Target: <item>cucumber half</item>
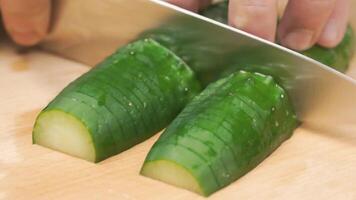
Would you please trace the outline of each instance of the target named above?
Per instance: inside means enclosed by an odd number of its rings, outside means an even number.
[[[203,192],[199,184],[196,180],[194,176],[185,168],[181,165],[172,161],[168,160],[165,160],[161,159],[163,160],[158,160],[146,163],[142,169],[141,174],[148,177],[152,177],[153,178],[184,189],[190,190],[199,194],[203,194]]]
[[[35,138],[36,143],[49,148],[69,154],[73,156],[81,158],[90,161],[95,161],[95,147],[90,132],[86,126],[77,118],[70,114],[59,110],[52,110],[47,112],[46,112],[39,116],[34,132],[36,133]]]
[[[209,195],[228,185],[255,167],[277,148],[280,144],[291,136],[298,123],[293,107],[285,91],[276,83],[272,77],[260,74],[241,71],[211,84],[200,94],[192,100],[167,128],[154,145],[147,156],[142,168],[141,174],[179,187],[184,188],[205,196]]]
[[[123,151],[143,141],[167,126],[184,107],[201,89],[191,69],[179,58],[167,49],[151,39],[144,39],[128,45],[122,48],[91,70],[70,84],[41,112],[36,121],[33,132],[33,143],[37,144],[93,162],[98,162]]]

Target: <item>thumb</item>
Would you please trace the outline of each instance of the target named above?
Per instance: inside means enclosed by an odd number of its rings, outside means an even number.
[[[6,30],[15,42],[21,45],[30,46],[38,43],[47,33],[49,25],[50,13],[50,0],[0,0],[1,10]]]

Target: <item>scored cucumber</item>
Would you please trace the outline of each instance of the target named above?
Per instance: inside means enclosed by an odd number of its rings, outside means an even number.
[[[350,25],[347,29],[342,41],[336,47],[332,48],[325,48],[319,45],[315,45],[309,49],[305,51],[299,52],[307,56],[341,72],[345,72],[348,68],[351,59],[354,54],[355,43],[354,38],[354,33]],[[228,23],[228,1],[224,1],[219,3],[214,4],[201,11],[200,14],[204,16],[219,22],[226,24]]]
[[[170,18],[157,27],[145,31],[138,36],[138,39],[145,38],[151,38],[158,42],[169,49],[182,59],[195,73],[199,81],[204,87],[219,78],[221,73],[225,68],[230,66],[227,59],[225,59],[225,55],[231,53],[231,50],[235,50],[235,48],[229,48],[224,45],[225,48],[220,48],[217,46],[211,44],[211,38],[209,34],[202,34],[200,32],[209,31],[209,26],[204,28],[208,30],[199,29],[199,31],[195,30],[195,23],[191,23],[184,18],[177,17],[179,18]]]
[[[141,170],[141,174],[207,196],[234,181],[252,169],[276,149],[282,142],[290,137],[299,123],[290,101],[285,91],[276,83],[272,77],[256,73],[240,71],[209,85],[204,91],[192,100],[167,128],[154,145],[148,154]]]
[[[355,47],[354,34],[353,30],[350,25],[348,27],[345,34],[343,39],[342,40],[336,47],[332,48],[326,48],[319,46],[321,45],[316,45],[309,49],[305,51],[301,52],[303,54],[335,69],[341,72],[345,72],[348,68],[351,60],[354,54]]]
[[[122,48],[65,88],[39,115],[36,121],[33,132],[33,143],[66,153],[93,162],[97,162],[119,153],[148,138],[166,126],[200,90],[199,84],[190,68],[179,58],[167,49],[153,40],[145,39],[128,45]]]
[[[229,1],[227,0],[225,0],[218,3],[212,4],[206,8],[200,11],[199,15],[200,14],[204,16],[219,22],[226,24],[228,24],[228,11]]]

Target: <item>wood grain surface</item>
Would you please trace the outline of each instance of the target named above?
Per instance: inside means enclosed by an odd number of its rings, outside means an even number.
[[[98,164],[94,164],[75,158],[32,144],[31,133],[35,118],[38,113],[63,87],[89,69],[88,67],[41,51],[18,52],[14,46],[7,42],[0,42],[0,199],[116,199],[122,200],[145,199],[206,199],[195,194],[139,175],[139,171],[146,154],[156,139],[158,135],[120,154]],[[354,129],[342,134],[332,130],[325,132],[318,132],[302,127],[296,130],[293,137],[285,143],[267,159],[255,169],[231,185],[212,195],[209,199],[314,199],[327,199],[356,200],[356,135]],[[356,77],[356,59],[349,73],[352,77]]]

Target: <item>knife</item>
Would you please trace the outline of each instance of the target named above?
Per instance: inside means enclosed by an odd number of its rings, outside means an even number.
[[[55,2],[53,27],[49,36],[42,44],[43,48],[66,57],[92,66],[109,55],[116,49],[143,35],[155,31],[167,32],[174,37],[181,39],[183,45],[192,51],[186,53],[193,53],[197,69],[208,69],[213,72],[227,66],[236,65],[244,65],[246,69],[269,74],[277,78],[290,95],[300,120],[306,125],[315,129],[326,130],[338,128],[339,131],[345,131],[356,130],[356,81],[349,77],[305,56],[283,47],[234,28],[193,13],[159,0],[61,0]]]

